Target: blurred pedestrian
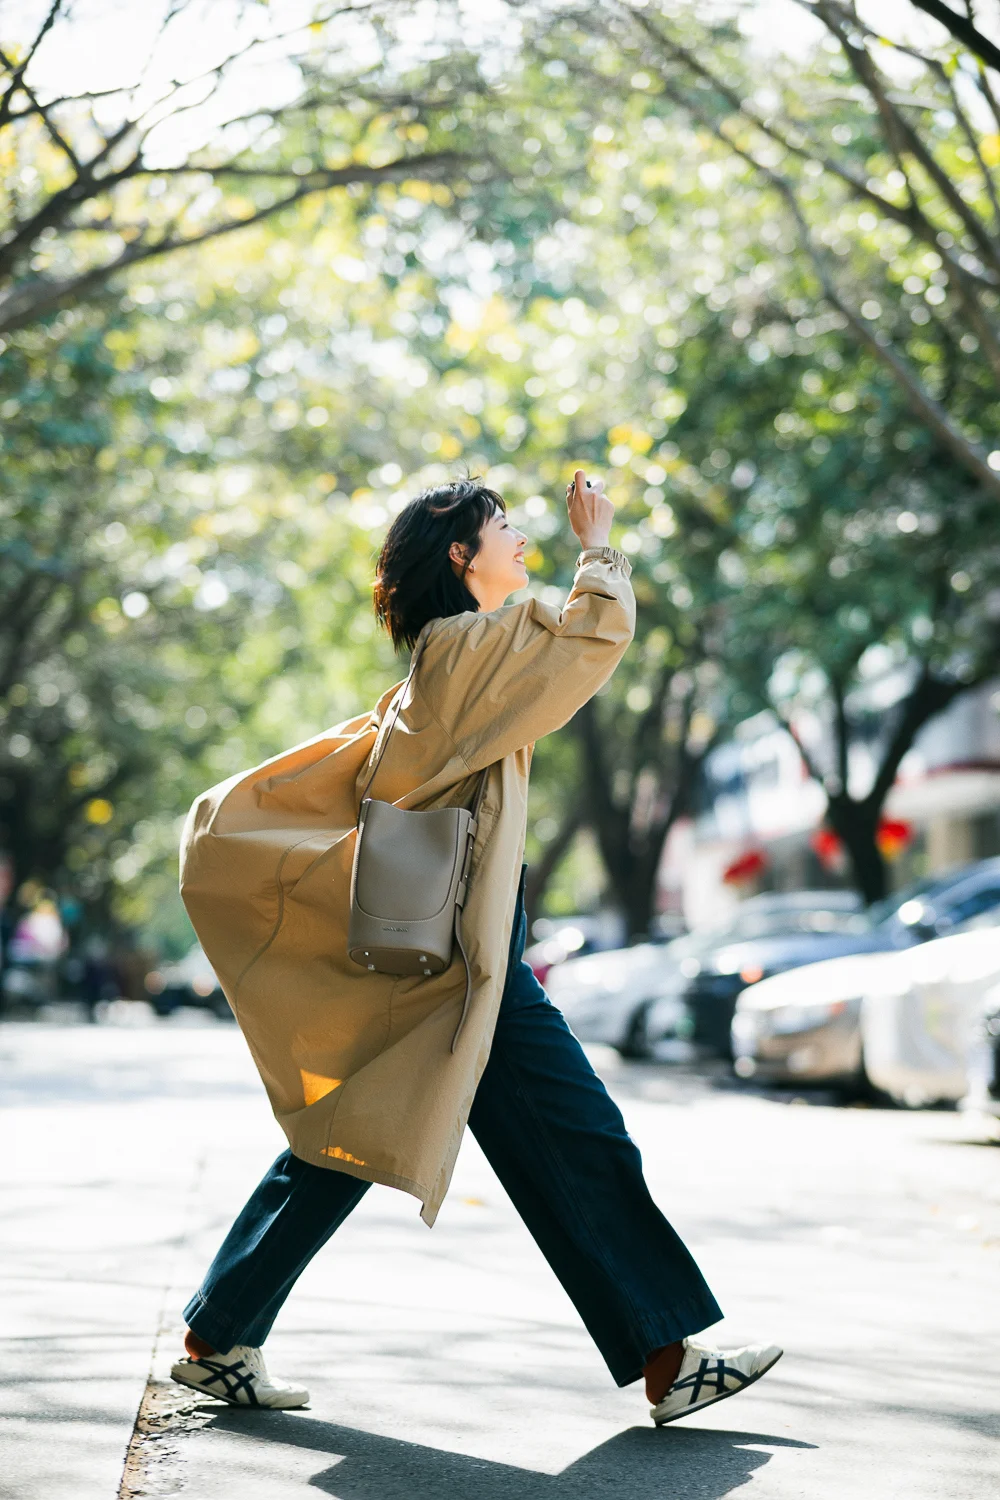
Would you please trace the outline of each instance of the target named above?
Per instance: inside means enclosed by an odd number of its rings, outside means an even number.
[[[5,986],[7,993],[37,1005],[56,999],[56,984],[59,961],[69,944],[53,894],[49,891],[32,890],[29,881],[27,895],[32,904],[15,922],[7,947],[6,957],[9,969],[5,976]]]
[[[90,1024],[98,1021],[97,1008],[101,1002],[116,999],[120,989],[115,968],[111,961],[107,942],[99,937],[91,937],[85,946],[80,979],[80,993]]]
[[[689,1251],[653,1203],[622,1118],[565,1022],[524,962],[523,851],[532,742],[561,726],[608,680],[633,637],[634,605],[628,560],[608,544],[613,505],[579,470],[567,491],[568,518],[582,546],[573,587],[562,609],[529,596],[505,606],[527,583],[526,536],[509,522],[502,497],[471,479],[427,490],[399,512],[381,550],[375,588],[376,612],[395,644],[414,651],[410,676],[371,711],[202,796],[188,817],[181,886],[194,925],[246,1036],[289,1144],[248,1200],[186,1310],[186,1355],[172,1367],[175,1380],[238,1405],[292,1407],[306,1404],[305,1389],[269,1377],[260,1348],[297,1277],[375,1181],[417,1195],[430,1225],[445,1194],[466,1122],[584,1321],[618,1385],[644,1378],[655,1422],[665,1423],[741,1390],[767,1371],[782,1352],[772,1345],[722,1351],[693,1338],[722,1315]],[[478,825],[461,929],[462,957],[438,974],[381,973],[353,962],[347,948],[357,810],[374,775],[379,799],[410,810],[474,805]]]

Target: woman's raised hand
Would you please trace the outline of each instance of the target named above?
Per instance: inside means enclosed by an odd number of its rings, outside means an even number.
[[[567,486],[567,506],[570,523],[584,550],[607,546],[614,509],[613,505],[604,492],[602,480],[589,481],[581,468],[575,471],[573,482]]]

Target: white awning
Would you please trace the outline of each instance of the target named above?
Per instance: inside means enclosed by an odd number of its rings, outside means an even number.
[[[897,783],[889,794],[885,810],[891,816],[922,823],[944,816],[968,816],[1000,810],[1000,770],[956,768],[935,773],[910,782]]]

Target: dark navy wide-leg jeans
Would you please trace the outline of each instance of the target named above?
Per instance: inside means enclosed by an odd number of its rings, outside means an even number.
[[[643,1178],[639,1152],[627,1134],[623,1119],[562,1017],[522,958],[526,924],[520,904],[511,944],[510,961],[490,1057],[473,1102],[468,1124],[526,1225],[567,1292],[619,1386],[636,1380],[653,1351],[716,1322],[723,1315],[691,1255],[654,1203]],[[189,1327],[218,1350],[262,1344],[297,1277],[371,1186],[343,1173],[302,1162],[286,1150],[273,1164],[234,1223],[199,1290],[184,1311]]]

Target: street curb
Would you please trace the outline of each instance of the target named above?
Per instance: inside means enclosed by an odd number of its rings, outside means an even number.
[[[179,1457],[177,1440],[181,1435],[204,1426],[211,1416],[211,1408],[173,1383],[151,1377],[147,1382],[126,1454],[123,1475],[116,1500],[138,1500],[142,1497],[176,1494],[178,1487],[175,1462]]]
[[[173,1436],[202,1427],[210,1414],[203,1402],[198,1416],[198,1400],[169,1379],[169,1357],[166,1353],[166,1340],[176,1338],[179,1346],[183,1327],[171,1313],[178,1286],[178,1273],[182,1250],[190,1237],[194,1208],[204,1177],[207,1157],[204,1151],[196,1160],[181,1219],[180,1230],[174,1243],[170,1267],[163,1290],[150,1359],[149,1371],[125,1454],[122,1476],[115,1500],[137,1500],[141,1497],[176,1493],[177,1485],[164,1470],[169,1461],[177,1456],[176,1446],[171,1440]]]

